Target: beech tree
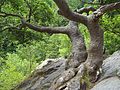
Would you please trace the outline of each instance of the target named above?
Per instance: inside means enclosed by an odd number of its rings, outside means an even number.
[[[88,74],[91,82],[95,82],[97,78],[97,76],[96,78],[97,72],[101,66],[103,61],[103,43],[104,39],[103,34],[104,33],[100,26],[99,21],[100,19],[106,12],[115,10],[120,9],[120,2],[113,3],[105,5],[101,5],[98,9],[96,9],[92,7],[85,7],[78,9],[80,10],[73,11],[70,9],[66,1],[67,0],[53,0],[56,4],[59,10],[58,9],[58,14],[61,15],[69,20],[69,24],[63,27],[51,27],[37,26],[33,24],[32,25],[30,20],[31,14],[31,8],[33,7],[30,7],[28,2],[25,0],[30,10],[29,12],[29,16],[30,17],[26,18],[22,16],[11,13],[3,12],[1,10],[0,15],[2,17],[8,17],[10,16],[19,18],[21,20],[21,24],[16,27],[9,27],[12,28],[21,29],[26,27],[32,30],[39,32],[47,33],[52,34],[57,34],[62,33],[60,34],[65,34],[70,38],[72,45],[72,49],[70,57],[68,57],[68,59],[66,62],[66,71],[68,71],[72,68],[71,72],[72,71],[75,73],[79,73],[80,79],[82,79],[85,74],[85,72],[87,76]],[[87,49],[84,41],[84,38],[80,32],[79,33],[79,29],[78,24],[80,23],[86,26],[90,34],[90,44],[88,48]],[[55,80],[54,87],[52,84],[50,90],[59,90],[58,88],[62,85],[63,82],[65,82],[72,77],[68,76],[64,76],[64,78],[68,77],[68,79],[65,79],[61,82],[59,80]],[[88,12],[92,11],[92,13],[90,13]],[[88,14],[83,14],[83,13],[87,13]],[[72,74],[70,75],[72,76]],[[61,90],[63,89],[59,89]]]

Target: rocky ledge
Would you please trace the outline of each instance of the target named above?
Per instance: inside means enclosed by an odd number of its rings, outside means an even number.
[[[56,90],[83,90],[80,86],[79,75],[77,76],[72,68],[66,71],[65,70],[65,65],[66,59],[62,58],[57,58],[59,59],[50,59],[43,61],[43,63],[38,66],[35,71],[32,72],[32,74],[12,90],[52,90],[50,88],[53,82],[58,79],[59,82],[58,84],[63,80],[59,80],[60,79],[64,79],[65,83],[63,83],[62,87],[59,89]],[[91,90],[120,90],[120,51],[116,51],[118,52],[113,53],[113,55],[112,55],[103,61],[103,64],[101,68],[102,69],[100,78],[99,79],[95,84]],[[64,84],[65,86],[67,82],[68,87],[67,85],[68,88],[64,88]],[[68,78],[64,78],[64,77],[68,76],[69,77],[69,81]],[[61,73],[63,78],[58,78],[61,76]]]

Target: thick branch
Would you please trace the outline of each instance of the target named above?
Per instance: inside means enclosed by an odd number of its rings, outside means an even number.
[[[59,14],[65,17],[70,20],[82,23],[86,25],[87,23],[87,17],[81,14],[75,13],[77,12],[72,12],[67,4],[65,0],[54,0],[54,1],[58,7],[59,9]]]
[[[68,25],[67,26],[67,27],[69,31],[69,35],[68,35],[71,41],[72,47],[72,49],[70,57],[68,58],[68,62],[66,63],[67,65],[66,69],[69,68],[74,67],[78,67],[81,63],[85,61],[87,57],[87,53],[85,44],[84,39],[80,31],[79,32],[79,27],[77,22],[71,21],[70,21]]]
[[[98,18],[100,17],[105,13],[109,11],[116,10],[116,9],[120,9],[120,2],[115,2],[117,3],[114,3],[106,5],[101,6],[101,7],[94,12],[95,17]]]
[[[55,34],[59,33],[68,34],[68,29],[67,31],[66,27],[41,27],[33,25],[25,21],[24,18],[19,15],[14,14],[10,14],[3,12],[1,12],[0,16],[4,17],[8,17],[11,16],[20,18],[22,22],[22,25],[21,23],[19,28],[21,29],[26,26],[31,29],[35,31],[41,32],[52,33],[57,33]]]
[[[94,21],[94,19],[90,17],[88,19],[88,27],[87,25],[90,35],[90,45],[88,49],[88,57],[85,63],[86,63],[86,66],[89,73],[91,77],[97,76],[96,75],[97,70],[100,68],[100,67],[102,63],[103,59],[103,31],[100,27],[98,23],[99,22]]]
[[[94,72],[101,66],[103,59],[103,38],[104,40],[103,35],[103,31],[100,27],[98,23],[99,23],[98,20],[99,22],[99,17],[100,17],[105,13],[108,11],[114,10],[116,9],[120,9],[120,2],[115,2],[117,3],[114,3],[102,6],[96,11],[92,14],[94,15],[90,15],[88,18],[88,27],[87,25],[90,35],[90,40],[91,38],[90,45],[90,46],[88,50],[88,57],[86,63],[88,64],[86,64],[88,68],[88,71],[89,69],[91,73],[92,71]]]
[[[68,33],[68,31],[66,27],[41,27],[34,25],[33,25],[29,23],[24,20],[22,20],[23,25],[24,25],[31,29],[35,31],[41,32],[52,33],[57,33],[55,34],[59,33],[66,34]]]

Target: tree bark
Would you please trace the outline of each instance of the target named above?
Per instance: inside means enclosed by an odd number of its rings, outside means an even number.
[[[86,61],[85,64],[89,73],[93,75],[94,74],[96,74],[96,72],[100,67],[102,65],[103,57],[103,31],[100,27],[97,19],[96,21],[93,17],[94,16],[89,16],[88,21],[88,27],[87,25],[90,35],[90,45],[88,49],[88,56]]]
[[[87,53],[85,44],[84,39],[80,31],[79,30],[78,23],[73,21],[72,21],[68,24],[68,28],[69,32],[68,37],[70,38],[72,46],[72,49],[70,57],[68,58],[67,67],[70,67],[68,68],[73,67],[77,67],[83,62],[87,59]]]

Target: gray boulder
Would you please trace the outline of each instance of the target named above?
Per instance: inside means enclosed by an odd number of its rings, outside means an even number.
[[[116,51],[118,52],[113,53],[110,57],[105,60],[104,61],[102,67],[102,75],[100,80],[99,83],[94,86],[91,90],[120,90],[120,51]]]
[[[107,78],[103,80],[93,87],[91,90],[120,90],[120,79],[117,77],[111,77]]]
[[[102,75],[103,73],[102,77],[105,78],[111,76],[120,76],[120,51],[116,51],[118,52],[113,53],[110,57],[105,60],[104,61],[102,67],[102,72],[103,70]]]
[[[20,84],[13,89],[14,90],[48,90],[48,89],[51,85],[51,83],[61,75],[61,72],[62,74],[65,70],[65,64],[66,60],[63,58],[59,58],[57,59],[49,59],[42,62],[43,63],[39,65],[33,73],[32,71],[32,74],[25,80]]]

